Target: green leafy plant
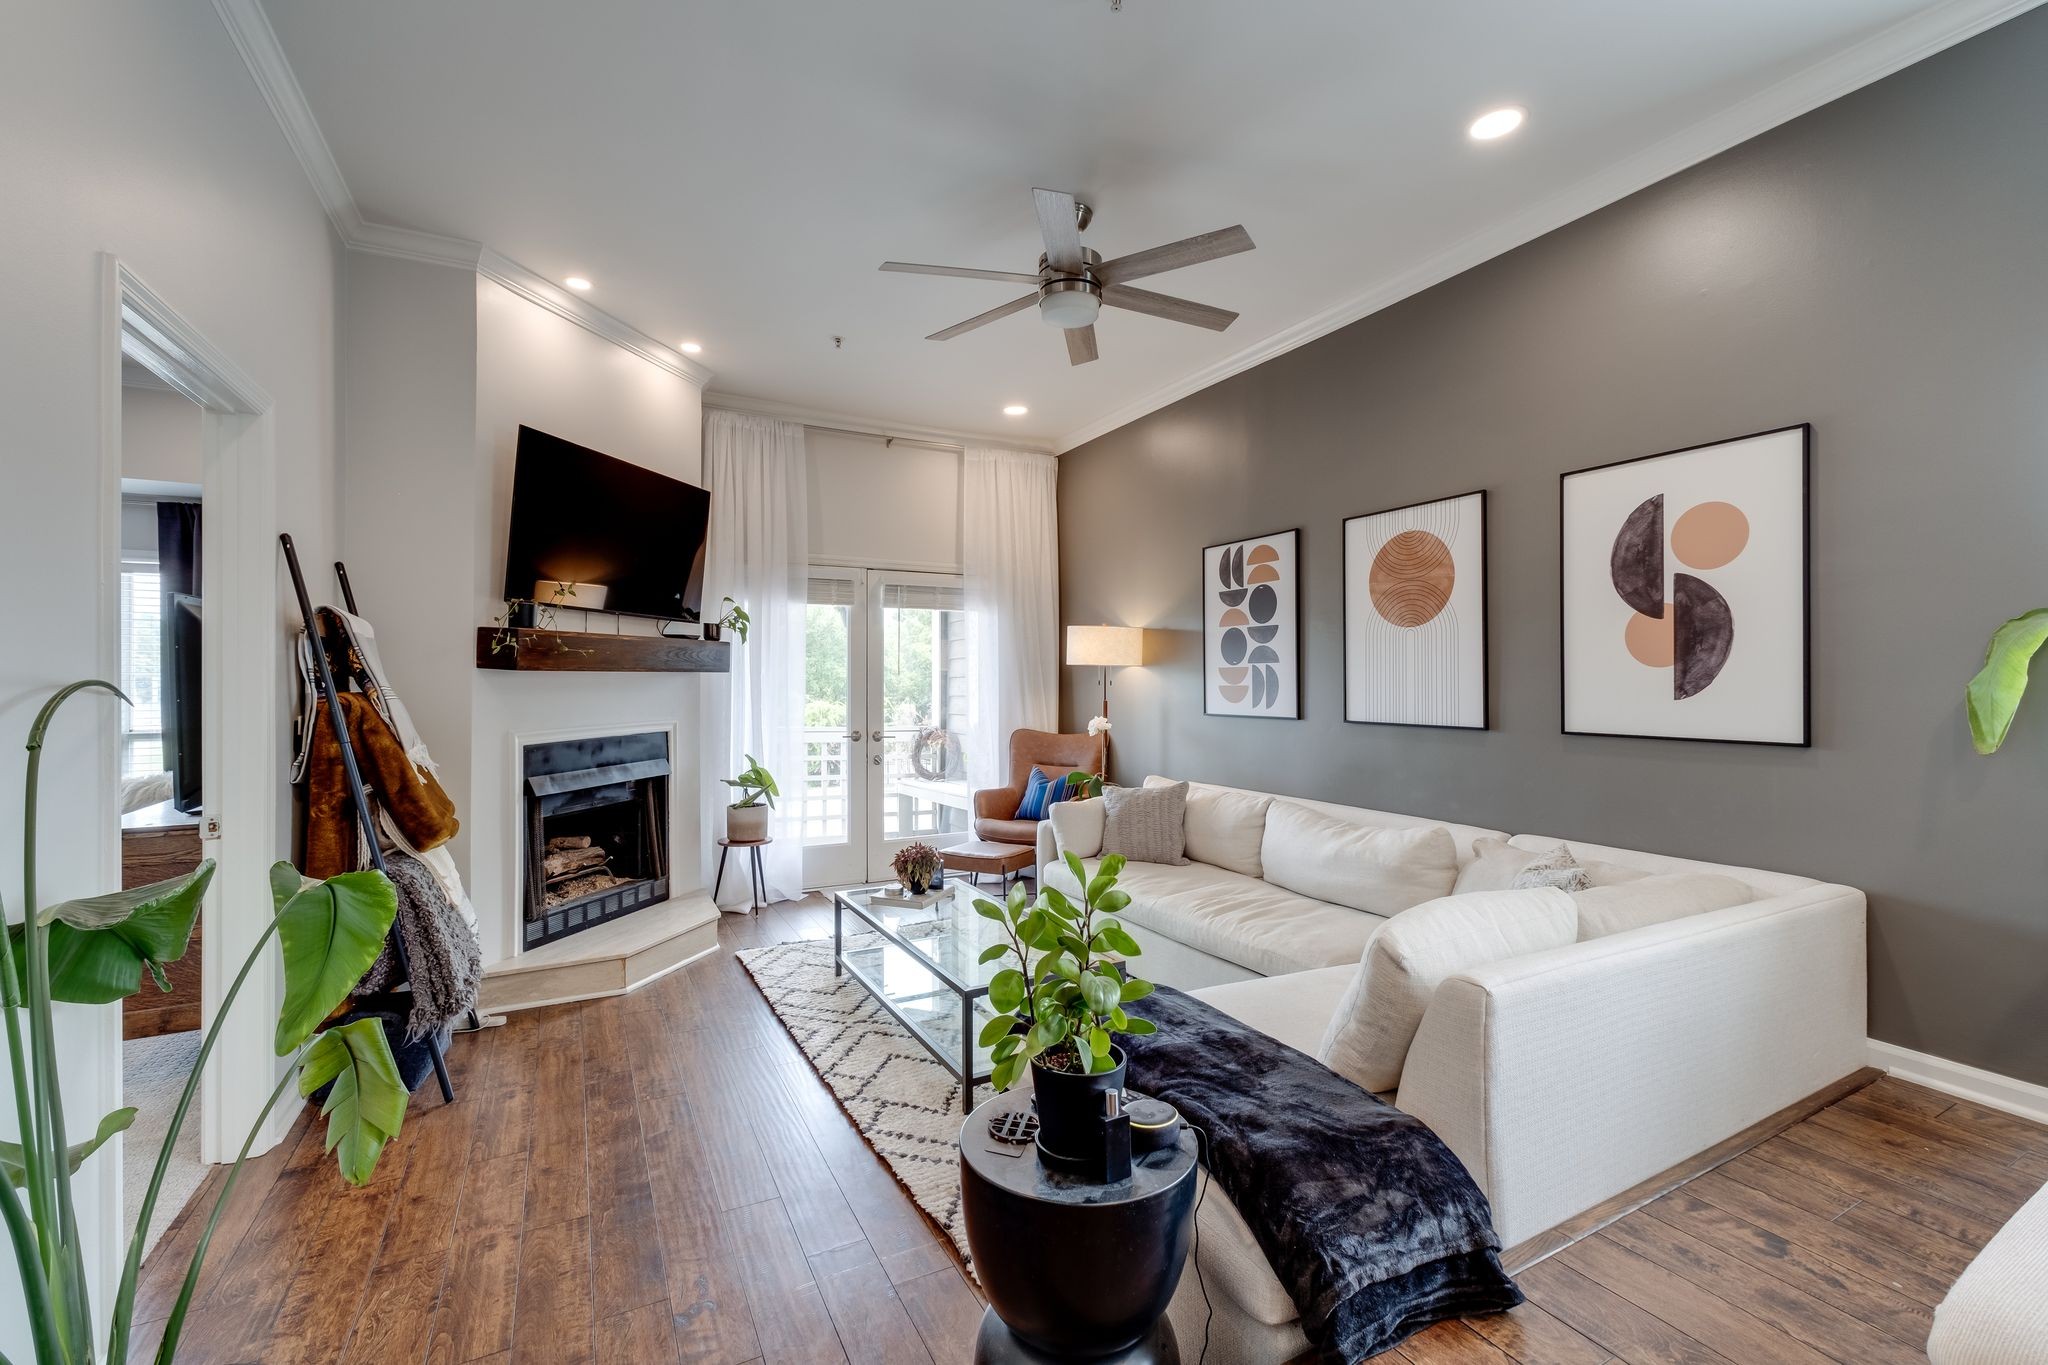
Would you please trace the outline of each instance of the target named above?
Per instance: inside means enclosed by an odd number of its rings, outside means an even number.
[[[1103,793],[1104,779],[1098,775],[1075,769],[1065,779],[1069,794],[1068,799],[1084,799],[1100,797]]]
[[[1014,957],[1016,963],[997,972],[989,983],[989,1003],[998,1013],[981,1029],[980,1044],[992,1048],[992,1083],[1000,1090],[1010,1089],[1025,1073],[1026,1064],[1067,1072],[1093,1073],[1113,1070],[1112,1035],[1155,1033],[1152,1021],[1127,1015],[1122,1006],[1151,994],[1153,986],[1122,971],[1119,960],[1141,956],[1140,946],[1114,916],[1131,898],[1115,885],[1126,863],[1121,854],[1103,857],[1092,879],[1080,857],[1068,852],[1064,861],[1084,892],[1079,906],[1057,888],[1047,887],[1033,900],[1020,884],[1011,887],[1006,903],[977,898],[974,909],[1003,928],[1006,941],[993,944],[980,955],[983,964]]]
[[[726,785],[742,793],[742,798],[731,803],[733,808],[750,808],[764,801],[772,810],[780,790],[773,776],[750,754],[746,754],[748,766],[735,777],[721,780]]]
[[[0,1206],[26,1303],[30,1335],[39,1365],[86,1365],[95,1358],[82,1248],[70,1179],[96,1150],[132,1123],[138,1111],[126,1107],[105,1116],[87,1142],[68,1143],[52,1019],[52,1002],[107,1004],[138,992],[145,972],[160,989],[169,989],[164,965],[182,958],[215,866],[208,859],[190,874],[132,890],[41,907],[37,895],[36,828],[40,759],[46,735],[59,706],[81,690],[121,693],[105,681],[85,681],[61,689],[42,708],[29,731],[22,871],[24,918],[0,936],[0,996],[20,1143],[0,1143]],[[213,1235],[251,1149],[279,1100],[294,1081],[305,1096],[332,1082],[324,1107],[327,1146],[352,1184],[367,1183],[385,1144],[399,1132],[408,1099],[380,1023],[365,1019],[322,1031],[321,1026],[372,964],[396,913],[396,892],[381,873],[359,871],[313,883],[283,861],[270,870],[275,915],[222,998],[170,1120],[128,1242],[104,1357],[110,1362],[127,1361],[144,1242],[176,1140],[231,1006],[275,933],[281,942],[286,990],[274,1040],[277,1056],[291,1058],[230,1169],[193,1252],[153,1360],[163,1365],[175,1359],[186,1315]]]
[[[1968,716],[1974,746],[1979,754],[1993,754],[2002,746],[2026,690],[2031,660],[2048,640],[2048,608],[2031,610],[2006,622],[1992,635],[1981,670],[1972,678],[1966,690]]]
[[[715,624],[734,633],[742,644],[746,643],[751,625],[751,615],[733,598],[727,595],[723,600],[724,611]]]

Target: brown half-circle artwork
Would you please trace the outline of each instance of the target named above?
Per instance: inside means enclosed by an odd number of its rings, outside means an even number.
[[[1229,684],[1243,683],[1250,669],[1250,665],[1239,665],[1237,666],[1218,666],[1217,673],[1224,683]]]
[[[1624,602],[1642,614],[1655,617],[1664,613],[1664,495],[1658,494],[1648,498],[1630,513],[1615,535],[1610,554],[1610,575],[1613,586]]]
[[[1278,552],[1271,544],[1261,543],[1250,549],[1244,562],[1251,565],[1277,563],[1280,557]]]
[[[1248,684],[1219,684],[1218,691],[1220,696],[1226,701],[1233,703],[1242,702],[1249,695],[1250,689]]]
[[[1750,535],[1749,521],[1740,508],[1726,501],[1709,501],[1690,508],[1677,518],[1671,530],[1671,550],[1676,559],[1694,569],[1709,570],[1723,567],[1738,557],[1746,546]]]
[[[1270,564],[1260,564],[1250,569],[1246,580],[1248,584],[1275,583],[1280,581],[1280,575],[1277,568]]]
[[[1251,626],[1252,620],[1241,610],[1234,607],[1225,612],[1218,620],[1218,624],[1223,627],[1244,626]]]
[[[1682,700],[1698,695],[1718,677],[1730,657],[1733,641],[1732,607],[1722,595],[1703,580],[1684,573],[1676,573],[1673,586],[1674,699]]]
[[[1449,547],[1438,537],[1426,531],[1410,529],[1391,537],[1375,556],[1368,578],[1368,590],[1375,609],[1387,622],[1403,628],[1417,628],[1434,619],[1449,601],[1455,582],[1455,563]]]
[[[1670,668],[1674,661],[1674,614],[1667,608],[1661,616],[1651,616],[1638,612],[1632,613],[1625,628],[1624,641],[1629,653],[1638,662],[1650,668]]]

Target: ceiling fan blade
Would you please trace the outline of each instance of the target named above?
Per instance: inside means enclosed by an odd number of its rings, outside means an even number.
[[[1036,274],[962,267],[952,267],[889,261],[878,267],[885,272],[1008,281],[1035,285],[1039,278]]]
[[[1078,223],[1078,205],[1073,195],[1034,187],[1032,194],[1049,266],[1064,273],[1077,274],[1083,269],[1084,259]]]
[[[1169,320],[1197,326],[1220,332],[1227,329],[1240,315],[1231,311],[1126,285],[1112,285],[1102,288],[1102,304]]]
[[[1105,262],[1096,269],[1097,278],[1106,283],[1121,283],[1252,250],[1255,244],[1240,224],[1134,253]]]
[[[1011,301],[928,336],[927,340],[941,341],[947,340],[1036,304],[1039,296],[1034,293]]]
[[[1067,329],[1065,333],[1070,365],[1080,365],[1098,359],[1098,353],[1095,329],[1092,324],[1083,328]]]

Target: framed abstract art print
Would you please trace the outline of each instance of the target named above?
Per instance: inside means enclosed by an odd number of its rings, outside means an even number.
[[[1293,529],[1205,547],[1202,558],[1204,714],[1299,720],[1301,666],[1299,529]]]
[[[1800,425],[1564,474],[1561,479],[1562,728],[1566,733],[1641,736],[1800,746],[1810,743],[1808,478],[1811,427]]]
[[[1344,670],[1345,720],[1353,722],[1481,729],[1489,725],[1486,563],[1486,493],[1482,491],[1349,518],[1344,523]]]

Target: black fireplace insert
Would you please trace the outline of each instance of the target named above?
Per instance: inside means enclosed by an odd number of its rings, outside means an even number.
[[[651,732],[526,745],[522,754],[526,823],[522,945],[532,948],[667,900],[669,895],[669,782],[672,769],[667,733]]]

